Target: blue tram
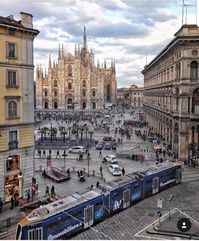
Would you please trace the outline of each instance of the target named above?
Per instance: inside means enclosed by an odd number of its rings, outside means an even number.
[[[124,177],[105,184],[98,189],[94,189],[81,194],[75,194],[49,204],[40,207],[34,210],[17,224],[16,239],[23,240],[59,239],[63,236],[67,238],[101,221],[107,217],[128,207],[146,197],[151,196],[173,185],[180,183],[182,177],[180,164],[172,163],[163,163],[153,167],[150,167],[147,171],[141,172],[135,172]]]

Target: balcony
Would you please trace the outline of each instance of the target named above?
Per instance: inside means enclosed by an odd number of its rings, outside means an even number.
[[[13,141],[8,143],[9,149],[10,150],[17,149],[18,147],[18,141]]]

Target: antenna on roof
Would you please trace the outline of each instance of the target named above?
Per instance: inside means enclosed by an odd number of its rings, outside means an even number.
[[[182,26],[184,23],[187,24],[187,15],[188,7],[195,7],[196,9],[196,25],[197,23],[197,2],[198,0],[195,1],[195,4],[187,4],[186,5],[185,0],[181,0],[183,1],[182,4]],[[185,23],[184,20],[184,16],[185,18]]]

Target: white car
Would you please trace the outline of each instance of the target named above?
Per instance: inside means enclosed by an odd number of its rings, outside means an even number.
[[[106,162],[110,163],[111,164],[117,164],[117,160],[115,155],[111,154],[109,155],[107,155],[103,156],[103,161]]]
[[[110,173],[114,176],[121,176],[122,172],[121,173],[121,168],[116,164],[113,164],[109,165],[108,169]]]
[[[68,153],[77,153],[77,154],[81,153],[85,153],[86,151],[84,147],[82,146],[74,146],[68,149]]]

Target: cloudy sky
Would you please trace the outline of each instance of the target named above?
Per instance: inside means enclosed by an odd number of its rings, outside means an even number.
[[[87,27],[88,47],[93,49],[95,54],[95,60],[99,59],[102,63],[104,59],[110,60],[110,58],[114,58],[116,62],[117,79],[119,87],[129,86],[133,84],[143,86],[143,78],[141,71],[146,63],[151,61],[173,37],[174,33],[181,27],[182,21],[182,0],[47,0],[1,0],[0,7],[0,16],[7,16],[13,14],[15,19],[20,20],[19,12],[22,11],[32,13],[34,17],[34,28],[40,30],[40,33],[35,40],[34,44],[35,50],[35,65],[40,64],[44,67],[47,67],[48,61],[48,55],[51,54],[53,59],[57,58],[57,52],[59,44],[64,44],[66,51],[73,53],[75,44],[82,44],[82,38],[83,26]],[[187,23],[196,23],[196,7],[187,7]],[[196,4],[196,0],[185,0],[186,5]]]

